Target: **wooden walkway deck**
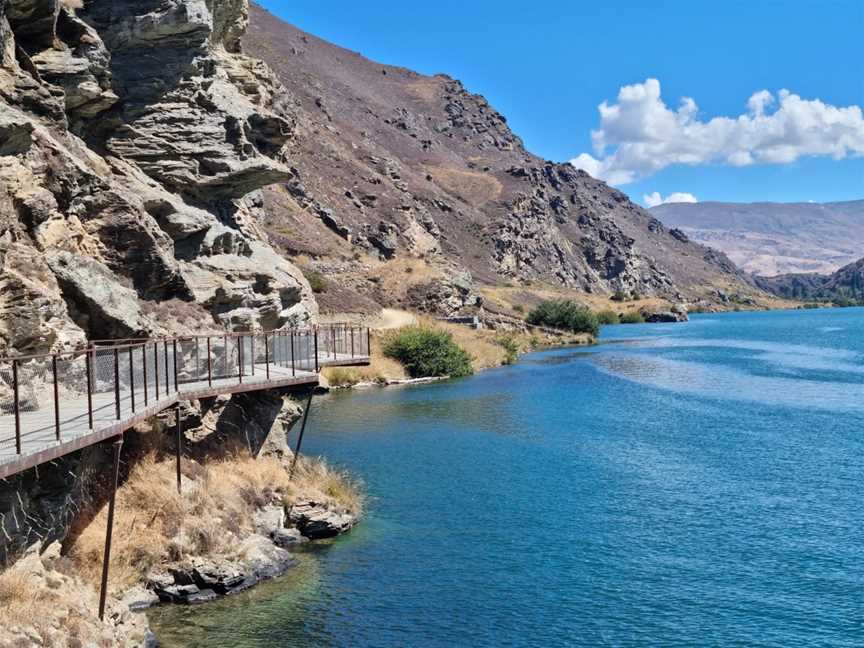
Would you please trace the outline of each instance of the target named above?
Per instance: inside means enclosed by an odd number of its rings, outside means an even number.
[[[249,391],[317,385],[321,367],[360,365],[369,363],[369,336],[366,328],[336,325],[323,328],[173,339],[120,341],[116,344],[102,343],[77,352],[0,360],[0,478],[4,478],[113,437],[181,401]]]

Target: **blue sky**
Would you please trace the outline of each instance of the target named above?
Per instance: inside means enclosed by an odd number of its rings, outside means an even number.
[[[445,72],[463,81],[469,90],[486,95],[534,153],[560,162],[582,156],[579,161],[644,204],[646,194],[688,193],[702,200],[757,201],[825,201],[864,198],[864,126],[860,112],[864,99],[864,0],[691,2],[663,0],[595,3],[438,0],[433,3],[390,0],[307,2],[292,0],[263,0],[264,7],[299,27],[378,61],[408,67],[427,74]],[[593,148],[591,131],[603,130],[604,152]],[[606,100],[612,109],[602,123],[597,106]],[[755,93],[767,90],[771,96],[747,104]],[[691,97],[696,104],[678,111],[683,97]],[[716,117],[742,118],[745,123],[712,121]],[[784,88],[792,94],[785,100],[778,94]],[[623,85],[632,90],[618,98]]]

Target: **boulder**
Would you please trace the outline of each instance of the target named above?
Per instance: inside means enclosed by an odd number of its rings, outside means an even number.
[[[288,510],[288,520],[295,525],[302,535],[310,539],[321,539],[334,537],[351,529],[357,523],[357,518],[349,513],[337,510],[328,502],[321,502],[310,499],[300,499]]]

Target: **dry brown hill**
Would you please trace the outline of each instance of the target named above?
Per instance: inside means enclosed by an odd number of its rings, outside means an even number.
[[[253,5],[244,50],[268,62],[292,96],[296,135],[289,155],[294,171],[294,181],[265,189],[266,229],[276,245],[325,277],[329,287],[318,296],[323,310],[362,310],[376,303],[453,312],[475,304],[478,291],[488,295],[534,288],[601,295],[623,292],[687,302],[720,302],[726,293],[759,296],[759,290],[723,254],[689,241],[682,232],[670,230],[620,192],[568,165],[549,162],[531,154],[485,98],[468,93],[460,82],[443,75],[431,77],[374,62],[303,32]]]

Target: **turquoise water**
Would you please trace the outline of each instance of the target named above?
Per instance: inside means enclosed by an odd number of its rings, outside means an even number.
[[[366,522],[352,534],[301,556],[301,566],[287,577],[245,594],[202,607],[157,612],[158,634],[167,646],[319,647],[490,646],[864,646],[864,309],[696,316],[687,324],[606,327],[601,345],[587,350],[559,350],[529,355],[518,364],[459,381],[422,387],[343,393],[321,398],[311,415],[307,451],[325,456],[362,476],[373,499]]]

